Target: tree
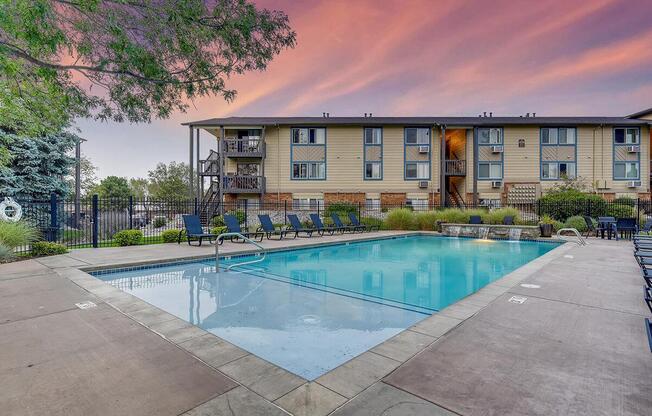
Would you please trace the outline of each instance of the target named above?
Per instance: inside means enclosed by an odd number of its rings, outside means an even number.
[[[82,196],[91,194],[96,189],[97,185],[96,167],[86,155],[82,154],[81,157],[80,164],[81,194]],[[75,188],[76,160],[70,171],[67,179],[71,190],[71,193],[74,197]]]
[[[137,198],[142,199],[146,198],[149,194],[149,183],[147,179],[143,178],[130,178],[129,181],[129,186],[131,190],[133,196]]]
[[[177,199],[182,198],[187,195],[189,187],[189,168],[187,164],[179,162],[170,162],[169,164],[161,163],[157,164],[154,170],[148,172],[150,196],[156,199]]]
[[[69,155],[79,138],[72,133],[61,133],[32,138],[20,137],[0,130],[0,149],[6,149],[8,154],[4,164],[0,166],[0,195],[46,200],[54,193],[63,198],[69,195],[71,189],[67,177],[74,166],[75,160]]]
[[[117,198],[124,199],[133,196],[127,179],[123,177],[112,176],[108,176],[102,180],[92,192],[97,194],[101,198]]]
[[[41,133],[60,130],[76,117],[93,117],[102,120],[141,122],[157,118],[168,118],[173,111],[184,111],[192,99],[208,95],[220,95],[227,100],[233,100],[237,92],[227,87],[226,80],[233,75],[255,70],[264,70],[272,59],[284,49],[294,47],[296,35],[289,25],[288,17],[283,12],[260,9],[246,0],[219,0],[208,2],[201,0],[138,0],[132,1],[100,0],[14,0],[0,2],[0,125],[19,133]]]

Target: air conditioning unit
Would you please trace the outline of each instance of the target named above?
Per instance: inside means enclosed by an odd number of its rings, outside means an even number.
[[[627,184],[627,186],[630,188],[634,188],[639,187],[643,184],[642,183],[641,181],[629,181]]]
[[[630,153],[640,153],[640,146],[636,145],[629,145],[631,146],[627,146],[627,152]]]
[[[492,146],[491,149],[492,153],[503,153],[503,146]]]
[[[427,181],[419,181],[418,186],[422,189],[427,189],[429,185],[429,182]]]
[[[596,180],[595,183],[595,187],[598,189],[608,189],[607,181],[605,180]]]
[[[429,152],[429,146],[419,146],[418,148],[418,152],[422,154],[428,154]]]
[[[492,181],[491,184],[492,188],[500,188],[502,185],[502,181]]]

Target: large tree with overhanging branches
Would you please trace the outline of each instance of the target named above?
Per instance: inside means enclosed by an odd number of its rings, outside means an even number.
[[[283,50],[294,46],[296,36],[289,24],[288,17],[282,12],[257,8],[253,3],[242,0],[0,0],[0,127],[18,134],[35,135],[59,131],[77,117],[91,117],[102,120],[147,122],[154,118],[167,118],[175,111],[185,111],[193,98],[216,94],[232,101],[237,93],[227,85],[229,76],[255,70],[264,70],[273,58]]]

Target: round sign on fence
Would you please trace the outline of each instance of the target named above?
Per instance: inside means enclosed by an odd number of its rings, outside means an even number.
[[[22,216],[22,209],[20,205],[15,201],[11,198],[5,198],[0,204],[0,220],[12,222],[16,222],[20,220]]]

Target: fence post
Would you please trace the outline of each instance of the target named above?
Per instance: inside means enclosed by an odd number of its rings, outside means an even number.
[[[284,225],[287,225],[287,200],[284,200]]]
[[[244,203],[245,221],[245,231],[247,231],[249,230],[248,225],[248,199],[244,199]]]
[[[52,192],[50,200],[50,228],[48,233],[46,237],[47,241],[54,242],[57,240],[58,228],[58,208],[57,195]]]
[[[318,199],[317,202],[317,216],[320,216],[320,203]]]
[[[539,200],[537,200],[537,211],[536,213],[540,220],[541,215],[541,211],[540,207],[541,205],[541,201]]]
[[[128,209],[129,221],[129,229],[133,229],[133,196],[130,195],[129,198],[129,205]]]
[[[199,212],[198,205],[198,200],[196,196],[194,199],[194,215],[198,215],[198,210]]]
[[[637,198],[637,209],[636,224],[640,226],[639,224],[640,214],[640,198]]]
[[[362,216],[361,213],[361,204],[362,203],[358,202],[358,217],[361,221]]]
[[[98,248],[98,231],[99,227],[98,220],[98,195],[95,193],[92,197],[92,244],[93,248]]]
[[[589,217],[592,217],[591,212],[592,214],[592,204],[590,198],[588,201],[588,208],[587,212],[588,211],[586,215]]]

